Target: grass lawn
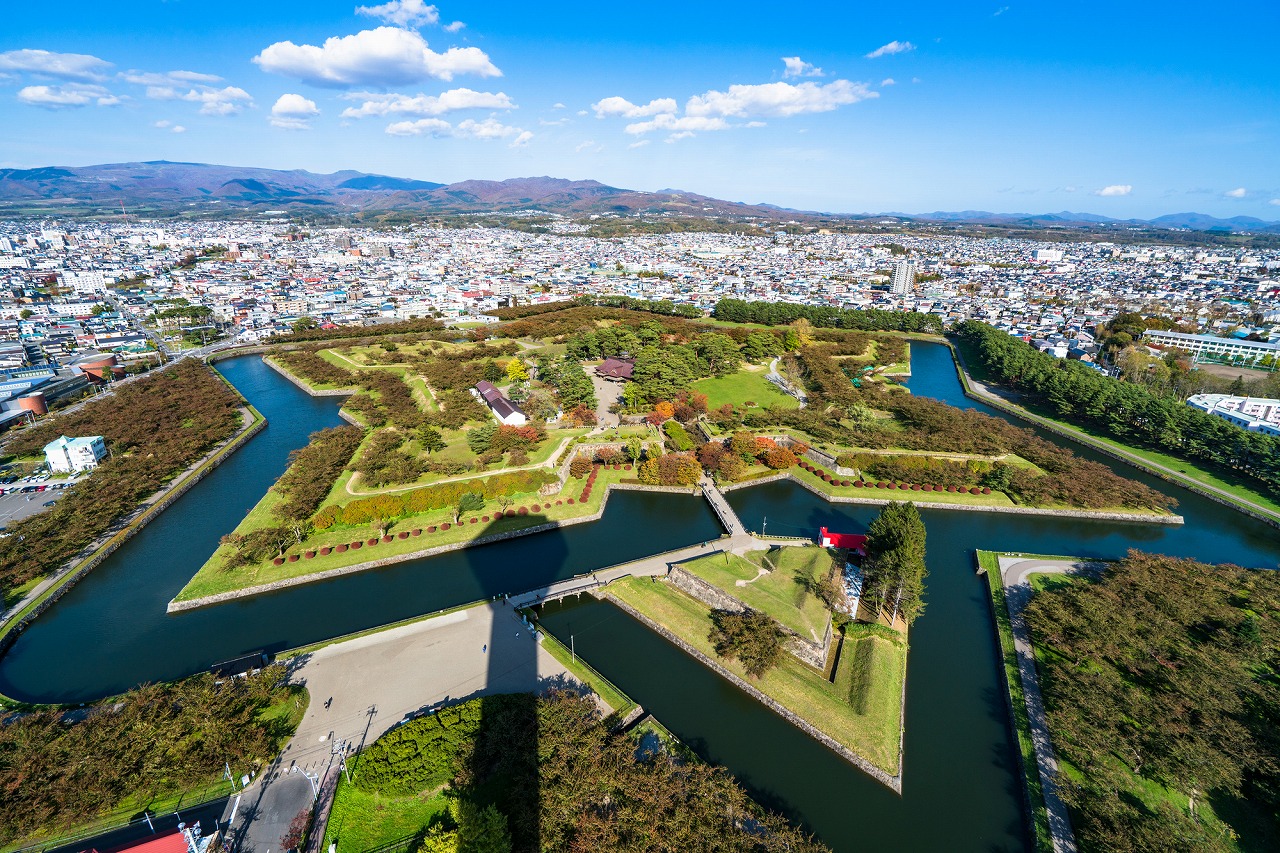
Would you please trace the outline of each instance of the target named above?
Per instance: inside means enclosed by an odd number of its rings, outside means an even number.
[[[0,605],[3,609],[7,609],[15,605],[27,594],[48,576],[41,576],[30,580],[18,586],[12,588],[6,591],[3,601]]]
[[[434,816],[448,809],[448,803],[441,790],[400,797],[359,790],[343,778],[338,785],[322,848],[328,850],[328,845],[336,843],[341,850],[354,851],[366,851],[416,833],[428,824]]]
[[[232,569],[225,568],[225,559],[232,549],[222,544],[174,599],[184,601],[281,580],[306,576],[367,561],[403,555],[442,545],[464,543],[485,535],[519,530],[553,521],[562,521],[594,514],[599,511],[605,498],[607,484],[634,477],[634,471],[602,469],[589,499],[583,504],[579,499],[585,480],[570,479],[561,495],[545,498],[535,495],[514,495],[512,509],[537,503],[548,508],[515,517],[494,518],[500,508],[496,501],[489,501],[483,509],[464,518],[461,524],[454,525],[452,507],[397,520],[388,532],[396,538],[391,542],[353,548],[343,553],[334,552],[276,566],[271,561]],[[316,532],[301,545],[292,546],[286,553],[298,554],[328,546],[358,542],[364,543],[378,535],[370,524]],[[272,493],[268,494],[236,530],[249,529],[249,523],[261,524],[268,520]],[[451,524],[450,529],[428,533],[426,527]],[[411,536],[412,529],[422,530],[419,536]],[[402,532],[411,534],[402,539],[397,536]],[[556,500],[565,500],[560,506],[554,505]],[[576,501],[571,505],[566,502],[571,497]]]
[[[799,401],[781,391],[766,379],[767,369],[759,368],[755,370],[742,369],[731,375],[696,380],[691,386],[692,390],[707,394],[708,409],[716,409],[728,403],[743,409],[747,402],[753,402],[761,407],[777,406],[783,408],[798,408]]]
[[[746,558],[731,554],[720,554],[704,557],[682,564],[684,568],[756,610],[767,613],[784,626],[807,638],[821,643],[831,616],[821,600],[812,590],[830,568],[831,558],[823,547],[786,547],[779,552],[753,551]]]
[[[784,654],[779,664],[753,683],[755,687],[866,760],[891,774],[897,774],[901,728],[901,704],[897,701],[890,704],[867,705],[867,713],[859,713],[848,704],[848,694],[791,655]],[[608,593],[665,627],[705,655],[716,660],[728,670],[751,682],[741,665],[733,660],[717,658],[708,636],[712,626],[708,607],[666,583],[639,578],[629,578],[609,585]],[[875,686],[874,693],[900,697],[905,676],[907,648],[905,642],[893,643],[874,671],[888,683]]]

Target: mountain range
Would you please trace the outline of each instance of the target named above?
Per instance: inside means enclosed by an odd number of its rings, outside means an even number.
[[[918,222],[1037,228],[1154,228],[1280,234],[1280,224],[1249,217],[1220,218],[1198,213],[1176,213],[1149,220],[1117,219],[1090,213],[1007,214],[973,210],[916,214],[825,214],[787,209],[766,203],[750,204],[728,201],[674,189],[647,192],[614,187],[596,181],[533,177],[500,181],[470,180],[446,184],[345,170],[331,173],[159,161],[88,166],[0,170],[0,214],[107,213],[124,208],[129,213],[190,213],[212,215],[221,212],[311,211],[338,214],[403,211],[421,214],[502,213],[533,209],[565,215],[660,213],[697,217],[712,216],[774,220],[828,218],[862,219],[887,217]]]

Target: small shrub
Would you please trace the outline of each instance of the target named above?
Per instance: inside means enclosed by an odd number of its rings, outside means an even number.
[[[490,517],[491,516],[485,515],[481,517],[482,522],[486,523],[490,521]]]
[[[317,553],[315,550],[309,550],[305,551],[303,555],[305,559],[314,559]]]
[[[333,550],[330,546],[326,546],[321,548],[319,552],[321,556],[327,556],[331,554]]]
[[[559,506],[563,505],[563,500],[556,500],[555,505]]]
[[[363,546],[363,541],[356,541],[349,544],[352,550],[360,550]]]
[[[379,538],[371,538],[365,543],[371,547],[375,546],[379,544]]]
[[[348,550],[349,546],[344,543],[336,546],[334,549],[337,553],[344,553]]]
[[[568,497],[567,502],[569,505],[573,505],[575,503],[575,499],[573,498],[569,498]]]
[[[440,527],[442,531],[446,531],[451,529],[452,525],[448,522],[443,522]]]
[[[922,487],[918,484],[912,484],[910,487],[912,491],[920,491]]]
[[[390,535],[384,535],[381,540],[384,543],[388,543],[394,541],[394,536]]]
[[[421,528],[414,528],[411,532],[411,536],[417,537],[421,536],[423,532]]]
[[[427,533],[432,533],[436,532],[438,528],[436,526],[432,525],[427,527],[426,529]]]
[[[981,490],[981,494],[986,495],[992,494],[991,493],[992,489],[991,491],[990,487],[983,487]]]
[[[978,495],[982,493],[982,490],[978,487],[970,487],[968,492],[972,495]]]
[[[409,532],[405,531],[402,531],[396,534],[397,538],[402,540],[409,538]]]
[[[277,557],[272,560],[274,566],[283,565],[285,561],[284,558]]]
[[[517,514],[520,515],[528,515],[528,508],[524,506],[518,507]]]
[[[856,488],[863,488],[867,485],[863,481],[859,480],[854,481],[852,485]]]

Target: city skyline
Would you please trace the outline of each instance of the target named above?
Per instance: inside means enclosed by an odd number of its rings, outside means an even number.
[[[1001,212],[1075,210],[1123,218],[1187,211],[1280,220],[1280,175],[1271,155],[1280,143],[1273,107],[1280,84],[1267,66],[1264,36],[1280,13],[1265,3],[1231,20],[1184,20],[1167,7],[1163,16],[1108,6],[1095,13],[992,3],[861,10],[832,6],[788,15],[764,4],[738,4],[732,16],[721,10],[655,5],[643,20],[626,20],[609,9],[561,5],[555,13],[504,4],[393,2],[248,5],[140,2],[122,10],[68,2],[55,19],[36,7],[13,9],[0,48],[0,116],[6,116],[0,168],[166,159],[330,172],[347,168],[441,182],[547,174],[645,190],[672,188],[733,200],[843,213],[983,209]],[[1257,25],[1241,31],[1232,22],[1246,18]]]

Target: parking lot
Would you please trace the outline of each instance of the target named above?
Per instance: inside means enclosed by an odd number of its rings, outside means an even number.
[[[56,501],[74,481],[64,479],[39,481],[22,479],[8,484],[0,483],[0,488],[4,493],[0,498],[0,529],[42,511],[50,504]]]

